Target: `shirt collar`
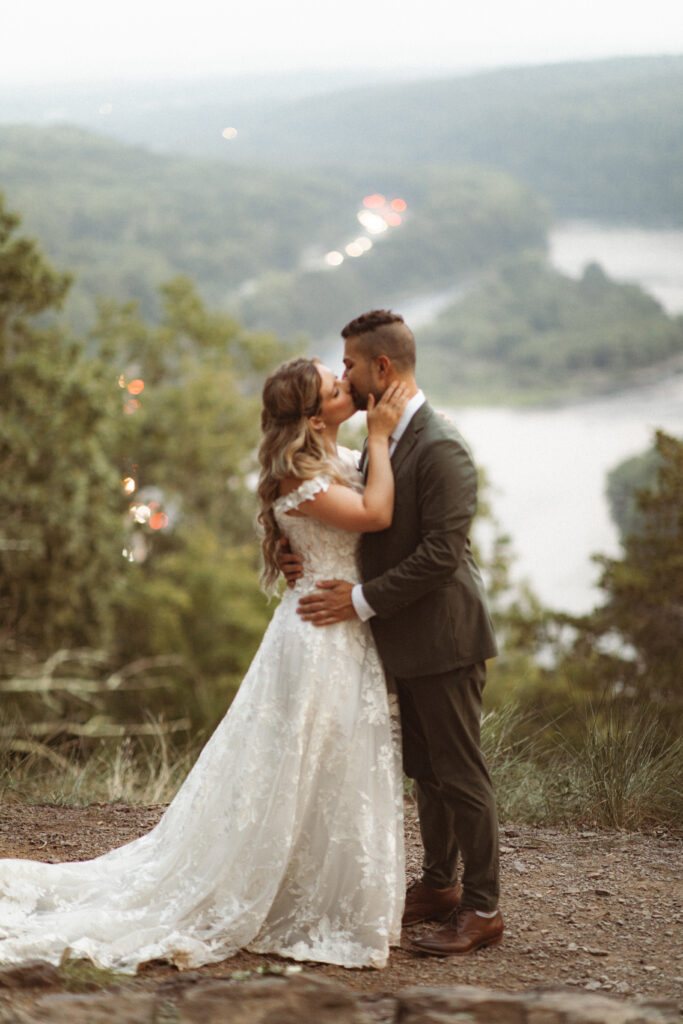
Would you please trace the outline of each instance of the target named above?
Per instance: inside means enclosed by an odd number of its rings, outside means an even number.
[[[410,398],[402,415],[397,425],[392,432],[391,437],[395,445],[398,443],[409,424],[412,418],[417,411],[425,402],[426,398],[422,390],[418,389],[417,393]]]

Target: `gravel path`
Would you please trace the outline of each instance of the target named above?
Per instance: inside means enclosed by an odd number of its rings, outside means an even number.
[[[540,828],[508,825],[501,831],[503,895],[501,906],[507,926],[503,944],[463,958],[438,959],[416,955],[405,948],[396,949],[386,970],[347,970],[325,965],[306,965],[307,972],[343,981],[348,987],[365,992],[396,991],[413,985],[430,986],[470,985],[508,991],[559,985],[630,998],[683,999],[683,902],[681,840],[667,833],[637,834],[605,830]],[[109,804],[81,808],[0,804],[0,857],[23,857],[46,861],[87,859],[138,836],[153,826],[165,808]],[[217,977],[253,971],[277,960],[245,953],[201,971]],[[408,878],[419,875],[421,848],[415,816],[408,807],[406,830]],[[147,967],[144,973],[157,980],[175,973],[167,964]]]

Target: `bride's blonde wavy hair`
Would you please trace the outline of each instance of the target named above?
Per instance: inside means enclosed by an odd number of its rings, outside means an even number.
[[[281,535],[273,511],[273,503],[278,498],[280,482],[289,477],[306,480],[324,471],[334,481],[343,482],[341,464],[326,451],[320,433],[311,426],[310,418],[319,414],[321,409],[321,378],[318,370],[319,360],[296,358],[282,365],[266,380],[263,390],[263,407],[261,416],[262,438],[258,453],[261,467],[257,491],[259,502],[258,521],[263,531],[262,547],[264,562],[261,584],[266,593],[271,593],[280,574],[275,557]]]

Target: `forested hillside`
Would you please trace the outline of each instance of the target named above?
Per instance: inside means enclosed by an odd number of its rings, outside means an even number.
[[[359,307],[389,302],[421,290],[447,285],[505,253],[543,244],[548,220],[546,206],[519,183],[499,172],[454,167],[415,171],[389,168],[360,175],[354,187],[342,179],[319,172],[285,172],[257,166],[245,167],[150,153],[71,128],[0,127],[0,184],[10,205],[21,212],[27,228],[39,236],[50,256],[74,271],[78,280],[68,310],[72,322],[83,328],[97,295],[140,301],[144,314],[155,314],[158,286],[179,272],[194,279],[207,302],[236,312],[250,326],[298,335],[334,331]],[[372,227],[384,229],[362,257],[332,268],[324,259],[326,252],[344,248],[365,231],[358,219],[367,192],[376,195],[378,187],[407,206],[391,228],[376,215]]]
[[[459,302],[444,310],[434,323],[421,331],[421,349],[426,381],[432,392],[450,400],[480,398],[485,401],[524,402],[581,396],[635,383],[641,370],[654,364],[662,366],[683,356],[683,316],[669,317],[654,299],[635,286],[611,281],[597,264],[589,264],[580,280],[573,280],[552,269],[538,256],[526,254],[503,261],[488,272]]]
[[[94,297],[101,295],[140,301],[146,314],[155,311],[158,285],[180,272],[196,279],[205,298],[223,307],[242,282],[268,269],[290,269],[297,266],[304,244],[322,243],[335,236],[357,200],[348,186],[319,174],[298,171],[295,175],[266,168],[225,166],[219,162],[158,155],[70,127],[35,128],[2,126],[0,130],[0,187],[13,208],[21,211],[27,228],[39,235],[49,255],[76,272],[78,283],[68,310],[80,327]]]
[[[683,223],[683,56],[617,59],[504,69],[448,78],[379,84],[363,78],[354,89],[345,79],[323,74],[304,81],[285,76],[253,80],[219,79],[188,83],[145,83],[81,89],[73,86],[0,100],[0,121],[42,123],[60,121],[82,125],[132,144],[198,157],[214,157],[231,163],[333,168],[334,178],[357,190],[368,168],[473,163],[488,165],[507,171],[550,200],[558,215],[669,225]],[[227,140],[221,134],[230,125],[238,134]]]

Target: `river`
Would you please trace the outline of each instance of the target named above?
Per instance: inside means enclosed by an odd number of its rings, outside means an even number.
[[[623,392],[562,406],[525,411],[500,407],[461,408],[447,411],[470,444],[477,461],[485,468],[492,485],[492,507],[504,530],[511,535],[515,555],[514,578],[527,580],[546,606],[575,613],[586,612],[601,600],[595,584],[600,569],[590,560],[593,553],[619,555],[618,533],[610,518],[605,493],[605,474],[619,462],[650,447],[656,427],[683,437],[683,372]],[[550,236],[550,256],[557,268],[571,275],[580,274],[585,263],[598,261],[610,276],[638,283],[658,298],[670,313],[683,312],[683,232],[624,229],[575,222],[557,226]],[[431,308],[423,304],[415,321],[406,306],[406,319],[420,327],[447,299],[434,295]]]
[[[639,453],[650,445],[657,427],[683,437],[683,373],[663,381],[606,397],[554,408],[533,410],[475,407],[448,412],[471,446],[477,462],[485,468],[492,487],[492,508],[505,531],[511,535],[515,556],[513,578],[527,580],[543,603],[552,608],[577,613],[586,612],[601,599],[595,585],[598,568],[591,560],[592,553],[618,555],[620,548],[616,528],[610,518],[605,493],[606,473],[623,459]]]

